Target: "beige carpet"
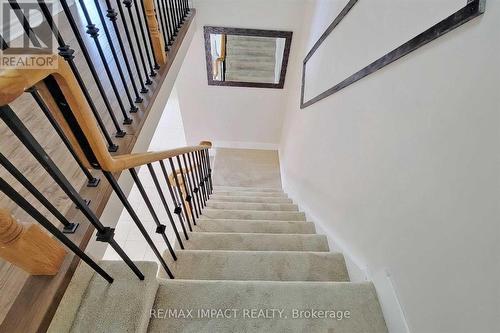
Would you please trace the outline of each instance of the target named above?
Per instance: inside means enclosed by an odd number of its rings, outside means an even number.
[[[258,187],[263,188],[280,188],[282,187],[278,152],[273,150],[232,149],[223,148],[217,148],[214,163],[213,179],[214,185],[228,186]]]

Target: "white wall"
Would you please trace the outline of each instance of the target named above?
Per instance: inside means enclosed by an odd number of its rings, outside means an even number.
[[[300,31],[305,2],[300,0],[197,0],[193,2],[197,12],[198,27],[176,84],[188,143],[195,144],[202,140],[211,140],[218,146],[237,146],[257,148],[277,148],[280,139],[289,79],[286,80],[285,89],[266,89],[208,86],[207,82],[203,30],[203,26],[210,25],[232,27]],[[294,62],[298,61],[295,46],[295,40],[292,40],[292,52],[290,60]]]
[[[303,111],[299,109],[300,67],[292,68],[289,105],[283,130],[280,154],[285,189],[314,219],[343,249],[372,278],[389,273],[411,332],[434,333],[489,333],[498,332],[499,304],[500,222],[500,93],[500,0],[488,0],[485,15],[461,27],[394,63]],[[307,30],[300,52],[302,58],[344,5],[347,0],[319,0],[310,2],[313,24],[310,35]],[[388,297],[387,288],[377,287],[383,303]],[[327,80],[319,74],[314,80]],[[363,6],[367,3],[362,0],[356,6]],[[359,21],[359,29],[367,28]]]

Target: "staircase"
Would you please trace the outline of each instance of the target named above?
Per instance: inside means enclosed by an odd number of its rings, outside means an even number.
[[[156,278],[157,264],[152,262],[141,262],[137,264],[146,276],[146,281],[139,281],[122,262],[101,262],[101,266],[115,276],[115,282],[110,285],[100,277],[91,273],[87,279],[73,281],[67,292],[82,296],[80,305],[63,304],[63,316],[60,312],[51,326],[50,332],[293,332],[333,332],[337,333],[388,332],[372,283],[350,283],[343,254],[330,252],[326,236],[316,234],[314,224],[306,221],[306,217],[285,193],[278,189],[230,187],[215,187],[206,207],[189,237],[184,250],[177,248],[178,261],[173,261],[168,252],[163,255],[176,278],[170,281],[162,269]],[[83,285],[87,285],[84,292],[77,292]]]

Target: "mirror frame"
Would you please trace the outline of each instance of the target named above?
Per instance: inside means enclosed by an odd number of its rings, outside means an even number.
[[[206,65],[208,85],[219,86],[247,87],[258,88],[266,88],[283,89],[286,75],[290,51],[293,32],[287,31],[264,30],[254,29],[230,28],[226,27],[204,26],[204,37],[206,61]],[[234,81],[219,81],[213,80],[212,71],[212,63],[210,34],[224,34],[250,36],[263,37],[285,38],[285,47],[283,55],[282,64],[279,83],[266,83]]]
[[[434,25],[418,35],[374,61],[342,81],[309,100],[305,101],[306,75],[307,63],[314,54],[335,28],[349,12],[359,0],[350,0],[314,45],[305,58],[303,62],[302,72],[301,93],[300,108],[304,109],[322,100],[356,82],[390,64],[396,61],[428,43],[457,28],[485,12],[486,0],[467,0],[467,5]]]

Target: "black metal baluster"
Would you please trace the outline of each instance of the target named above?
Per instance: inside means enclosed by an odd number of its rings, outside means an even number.
[[[98,37],[99,35],[99,29],[93,23],[91,18],[86,7],[84,0],[79,0],[80,6],[84,14],[84,16],[87,22],[87,32],[94,41],[100,57],[104,66],[105,71],[107,75],[113,91],[117,100],[120,109],[124,118],[124,124],[131,124],[133,120],[129,117],[127,113],[123,104],[121,95],[117,87],[111,71],[109,67],[108,62],[104,53]]]
[[[173,23],[172,14],[169,8],[169,5],[168,0],[162,0],[165,13],[166,17],[165,21],[169,32],[168,46],[171,46],[176,35],[176,31],[175,31]]]
[[[150,236],[148,234],[142,223],[133,209],[118,183],[114,177],[110,172],[103,171],[103,173],[127,211],[150,247],[169,276],[172,280],[174,277],[164,260]]]
[[[113,283],[113,278],[106,272],[94,261],[87,255],[75,244],[53,225],[49,220],[18,193],[2,178],[0,176],[0,190],[8,196],[15,203],[24,210],[44,228],[86,263],[108,282]]]
[[[212,172],[210,161],[209,151],[210,150],[206,149],[202,152],[204,152],[206,164],[208,180],[208,185],[210,193],[211,195],[213,192],[213,187],[211,174]]]
[[[163,192],[160,185],[152,164],[147,164],[148,168],[154,183],[167,214],[168,217],[175,234],[176,238],[182,250],[184,247],[180,236],[176,225],[174,221]]]
[[[173,0],[168,0],[169,6],[169,12],[172,24],[173,30],[173,36],[175,37],[177,36],[178,28],[178,21],[175,9],[173,4]]]
[[[205,181],[207,185],[207,190],[208,194],[211,194],[211,189],[209,179],[209,171],[205,150],[203,150],[200,152],[202,157],[202,161],[204,165],[205,175]]]
[[[63,226],[63,233],[74,233],[78,227],[79,223],[72,223],[67,220],[50,202],[42,193],[37,190],[37,188],[15,167],[0,151],[0,164],[19,182],[40,202],[42,203],[44,207],[60,221]]]
[[[187,13],[186,9],[185,2],[184,0],[178,0],[180,1],[180,5],[183,19],[181,20],[184,22],[185,22]]]
[[[168,189],[175,207],[174,212],[178,217],[186,240],[190,240],[189,239],[184,223],[184,221],[182,215],[182,209],[180,205],[177,201],[176,197],[172,188],[172,184],[170,182],[166,168],[163,161],[159,161],[162,171],[163,174],[167,184]]]
[[[182,24],[185,20],[185,12],[183,4],[183,1],[181,0],[177,0],[178,5],[179,9],[179,11],[181,19],[181,22]]]
[[[189,184],[190,183],[186,182],[186,178],[184,174],[184,170],[182,166],[180,156],[176,156],[177,163],[179,167],[181,178],[183,185],[185,193],[185,201],[188,202],[189,209],[191,213],[191,217],[193,222],[193,225],[196,225],[195,211],[194,211],[192,199],[192,192],[190,191]],[[179,192],[182,193],[182,191]]]
[[[127,9],[132,27],[132,29],[136,42],[140,59],[142,64],[145,76],[145,84],[147,85],[151,85],[152,83],[147,73],[148,71],[141,45],[137,29],[132,10],[132,6],[133,4],[132,0],[124,0],[123,3]]]
[[[92,98],[89,93],[86,86],[74,61],[74,55],[75,51],[66,44],[52,18],[52,14],[43,0],[38,0],[38,4],[44,16],[59,44],[59,54],[69,65],[88,103],[100,128],[102,129],[104,137],[108,143],[108,150],[113,152],[118,150],[118,146],[113,143]],[[107,109],[117,133],[114,135],[119,138],[124,137],[126,133],[121,129],[108,101]],[[104,90],[101,85],[100,93],[103,94]],[[99,88],[99,82],[95,81]],[[89,58],[85,58],[87,62]],[[105,101],[107,100],[104,94]],[[94,69],[93,76],[95,73]]]
[[[208,184],[208,173],[206,169],[206,165],[205,163],[203,151],[199,151],[201,167],[202,172],[203,176],[204,187],[206,192],[207,198],[208,201],[210,198],[210,190]]]
[[[27,39],[31,40],[31,41],[36,48],[40,48],[42,46],[41,45],[35,33],[32,29],[30,25],[29,20],[25,17],[24,13],[20,7],[16,0],[8,0],[10,6],[13,10],[16,16],[21,23],[24,31],[26,32],[23,36],[24,41],[24,45],[29,45],[29,43],[27,43]]]
[[[88,103],[99,125],[108,144],[108,150],[113,152],[118,150],[118,146],[113,143],[100,115],[97,110],[94,103],[78,70],[74,62],[74,51],[66,44],[52,18],[51,13],[47,6],[43,0],[38,0],[38,3],[47,22],[58,42],[59,48],[59,55],[67,61]],[[117,137],[122,137],[126,134],[121,128],[110,106],[107,109],[113,123],[117,131],[115,135]]]
[[[138,107],[134,105],[130,91],[121,65],[120,60],[116,51],[114,45],[111,35],[107,26],[106,21],[103,14],[101,9],[99,0],[93,0],[98,13],[102,26],[104,30],[107,41],[111,52],[123,86],[126,94],[126,96],[130,106],[129,112],[134,113],[138,111]],[[117,32],[117,38],[121,38],[118,36],[119,32]],[[133,81],[133,77],[131,80]]]
[[[125,136],[125,132],[121,130],[120,126],[117,121],[110,103],[98,74],[95,68],[90,55],[85,44],[66,0],[61,0],[61,4],[78,43],[99,91],[113,123],[117,129],[116,137],[121,137]],[[111,140],[103,122],[87,89],[82,79],[80,86],[86,96],[88,96],[87,100],[104,134],[110,145],[109,151],[113,152],[118,150],[118,147]],[[38,0],[38,1],[46,19],[52,22],[50,24],[53,32],[57,31],[60,38],[60,34],[52,19],[51,14],[43,0]],[[61,46],[60,51],[64,54],[63,57],[73,57],[74,51],[69,48],[64,42]],[[72,52],[68,56],[66,52]],[[61,38],[61,42],[63,42],[62,37]]]
[[[190,204],[194,207],[194,211],[197,219],[199,216],[199,212],[198,214],[199,209],[197,206],[195,195],[193,191],[193,187],[189,173],[191,173],[191,177],[192,176],[192,172],[193,170],[188,166],[185,154],[184,155],[183,153],[182,158],[184,164],[185,176],[183,176],[187,179],[189,187],[189,191],[192,203]],[[194,221],[194,216],[193,219]]]
[[[168,158],[169,162],[175,183],[177,189],[180,197],[180,202],[183,208],[185,217],[190,231],[192,232],[192,227],[190,217],[189,219],[188,206],[187,208],[185,202],[183,199],[182,195],[181,188],[172,158]]]
[[[42,111],[48,119],[48,120],[67,148],[88,180],[87,185],[89,187],[95,187],[99,185],[100,180],[92,175],[89,170],[85,167],[73,148],[71,144],[68,139],[43,100],[35,87],[31,87],[25,91],[30,93]]]
[[[205,150],[203,150],[199,153],[201,153],[204,163],[205,173],[205,179],[207,186],[207,191],[209,195],[212,194],[210,183],[209,171],[208,164],[205,152]]]
[[[201,152],[197,151],[195,153],[196,160],[198,167],[198,172],[200,180],[199,186],[200,186],[202,190],[204,206],[206,207],[206,202],[208,198],[204,180],[202,162],[201,164],[200,157],[200,153]]]
[[[182,7],[181,0],[174,0],[177,4],[178,15],[179,15],[180,22],[179,26],[181,26],[182,25],[184,21],[184,17]]]
[[[173,21],[170,14],[168,0],[162,0],[165,14],[165,23],[167,27],[169,34],[168,42],[168,46],[171,46],[175,37],[174,32],[175,34],[175,31],[173,27]]]
[[[83,199],[67,179],[61,171],[45,152],[40,144],[36,140],[9,106],[5,106],[0,106],[0,117],[15,135],[31,153],[71,200],[97,230],[97,241],[105,242],[109,244],[135,273],[139,279],[143,280],[144,276],[141,272],[120,247],[114,239],[114,228],[105,227],[93,212],[87,205]]]
[[[146,13],[143,0],[140,1],[141,7],[141,12],[143,16],[144,20],[144,24],[143,26],[141,15],[137,4],[137,0],[134,0],[134,4],[135,6],[142,37],[144,42],[145,51],[148,62],[151,69],[150,76],[154,77],[158,74],[154,71],[160,68],[155,59],[153,52],[153,46],[150,31],[148,25],[147,27],[147,22]],[[147,32],[147,39],[146,37],[145,28]],[[153,65],[154,62],[154,67]]]
[[[114,30],[116,36],[119,44],[120,49],[127,71],[129,77],[134,91],[135,97],[135,103],[143,103],[143,98],[139,96],[138,88],[134,78],[130,64],[119,28],[117,23],[118,15],[112,7],[110,0],[106,0],[107,13],[105,17],[108,17],[112,23]],[[134,111],[131,110],[130,112],[137,112],[138,108],[135,108]],[[139,76],[139,81],[141,81],[140,78]],[[126,81],[124,78],[124,83]],[[96,0],[94,1],[100,1]]]
[[[188,159],[190,167],[192,171],[191,174],[194,188],[193,191],[195,193],[199,209],[199,213],[201,216],[202,212],[202,204],[200,198],[200,193],[199,182],[197,176],[198,175],[197,168],[196,164],[193,164],[192,157],[191,155],[195,153],[192,153],[194,152],[188,153]]]
[[[185,0],[186,15],[187,14],[189,14],[190,10],[189,0]]]
[[[133,44],[132,38],[129,31],[125,15],[120,3],[120,0],[116,0],[120,15],[122,18],[123,25],[128,43],[128,48],[131,54],[136,70],[141,87],[140,93],[146,94],[149,90],[145,86],[142,80],[142,75]],[[147,75],[147,72],[145,72],[146,81],[150,79]],[[123,56],[126,58],[126,53],[122,49]],[[114,28],[118,31],[117,27]]]
[[[136,185],[149,211],[157,227],[155,232],[162,235],[162,237],[167,245],[168,249],[174,260],[178,260],[177,259],[176,255],[167,237],[165,232],[166,230],[166,226],[160,223],[160,221],[143,186],[135,169],[131,168],[129,170]]]
[[[168,46],[170,37],[169,36],[169,32],[166,25],[165,24],[166,21],[164,9],[162,5],[162,0],[156,0],[157,2],[157,14],[156,14],[159,19],[160,24],[163,34],[162,33],[165,47],[165,51],[169,50]]]
[[[183,19],[181,11],[179,4],[179,0],[174,0],[174,4],[178,18],[178,26],[180,27],[182,25]]]

